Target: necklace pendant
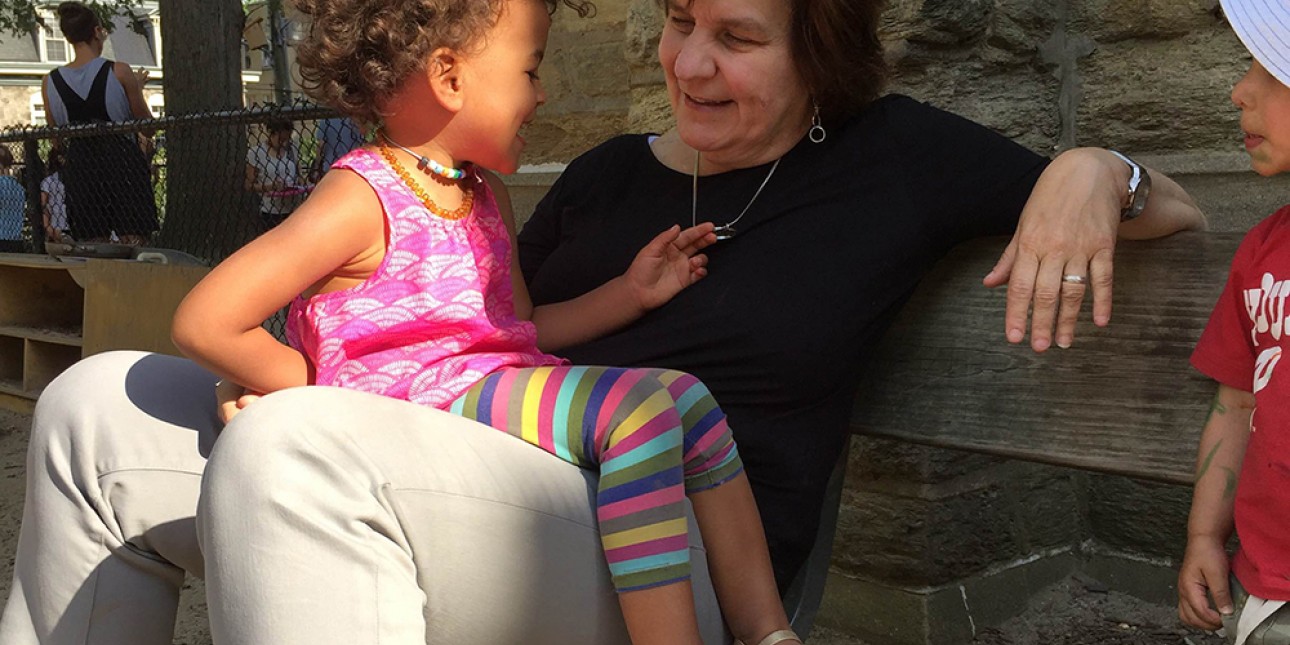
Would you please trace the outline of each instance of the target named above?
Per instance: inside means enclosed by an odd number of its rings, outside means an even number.
[[[736,233],[736,231],[733,226],[728,224],[715,227],[713,231],[718,241],[728,240],[734,237]]]

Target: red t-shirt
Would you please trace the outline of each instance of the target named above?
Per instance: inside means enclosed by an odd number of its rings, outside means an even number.
[[[1229,280],[1190,360],[1197,369],[1221,383],[1254,394],[1256,401],[1248,443],[1238,483],[1234,511],[1240,547],[1232,562],[1232,571],[1249,592],[1264,599],[1290,600],[1290,360],[1280,361],[1290,344],[1290,323],[1285,317],[1290,289],[1290,206],[1286,206],[1256,226],[1245,236],[1232,262]]]

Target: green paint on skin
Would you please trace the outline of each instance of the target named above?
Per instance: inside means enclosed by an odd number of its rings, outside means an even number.
[[[1211,407],[1206,419],[1206,424],[1212,418],[1215,413],[1222,414],[1226,414],[1227,408],[1220,402],[1218,393],[1216,393],[1212,402]]]
[[[1224,491],[1224,499],[1233,499],[1236,491],[1238,478],[1236,473],[1230,468],[1224,467],[1223,469],[1226,474],[1226,483]]]
[[[1223,443],[1221,438],[1211,449],[1205,458],[1196,476],[1195,480],[1198,481],[1204,477],[1208,470],[1215,455]]]

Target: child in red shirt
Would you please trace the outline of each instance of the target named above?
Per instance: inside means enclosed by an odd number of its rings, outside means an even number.
[[[1286,302],[1290,292],[1290,209],[1288,205],[1254,227],[1245,237],[1234,257],[1227,284],[1191,359],[1194,366],[1220,384],[1200,442],[1194,495],[1188,526],[1188,543],[1178,582],[1180,618],[1189,625],[1209,629],[1226,626],[1229,644],[1284,642],[1290,632],[1290,540],[1290,365],[1279,367],[1283,353],[1290,347],[1290,325],[1285,324]],[[1266,177],[1290,170],[1290,5],[1281,0],[1221,0],[1227,19],[1254,58],[1249,71],[1234,87],[1231,99],[1242,112],[1241,125],[1253,169]],[[1230,564],[1224,547],[1234,527],[1241,544]]]

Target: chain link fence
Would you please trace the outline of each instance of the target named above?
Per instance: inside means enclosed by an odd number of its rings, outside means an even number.
[[[329,109],[302,102],[283,106],[254,106],[246,109],[166,117],[152,120],[53,127],[19,127],[0,130],[0,252],[67,254],[129,257],[147,248],[180,251],[211,267],[252,239],[280,222],[303,201],[332,162],[363,141],[358,129]],[[281,319],[269,322],[270,331],[281,334]]]

